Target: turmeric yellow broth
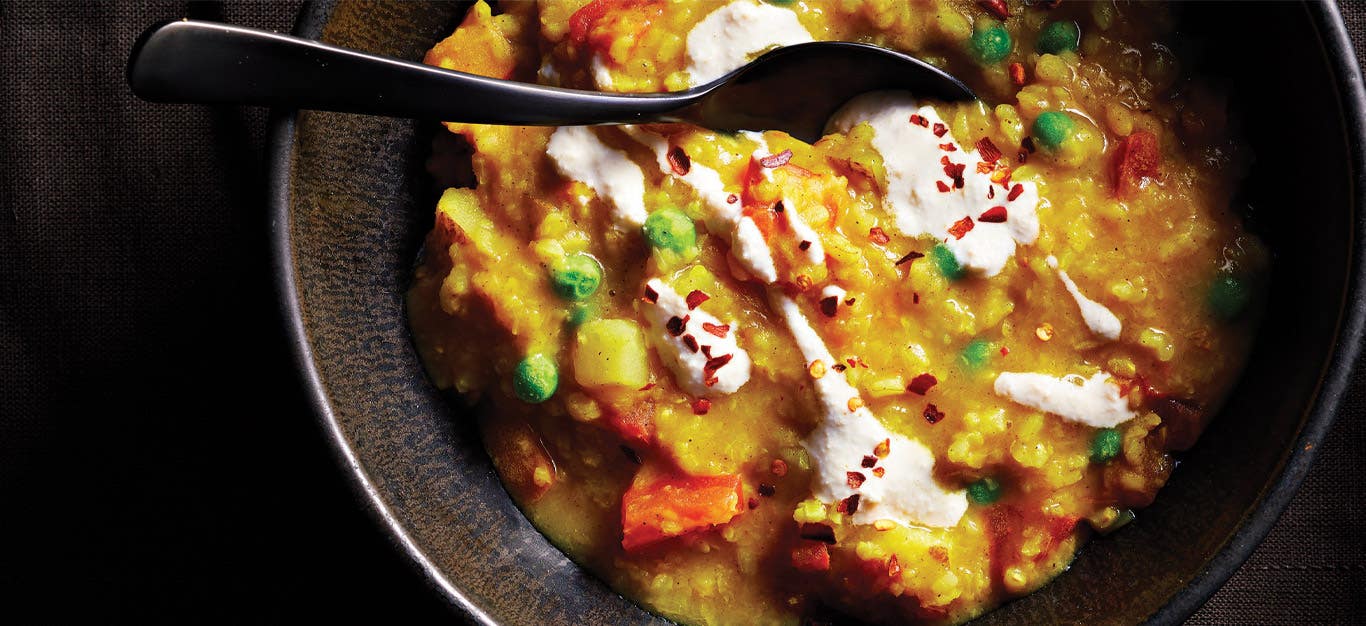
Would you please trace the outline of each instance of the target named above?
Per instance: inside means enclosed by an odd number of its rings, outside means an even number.
[[[1222,95],[1186,73],[1162,41],[1173,29],[1166,7],[1113,2],[923,1],[687,2],[570,0],[474,6],[456,32],[429,51],[428,64],[495,77],[588,89],[641,92],[683,89],[712,79],[774,47],[814,40],[857,40],[906,51],[969,80],[984,101],[944,104],[901,93],[869,93],[845,105],[813,146],[776,131],[721,133],[684,125],[542,128],[447,124],[470,148],[476,186],[446,190],[409,298],[412,329],[434,382],[486,407],[485,443],[508,490],[533,522],[568,554],[632,599],[670,618],[697,624],[789,624],[832,611],[880,622],[961,622],[1043,584],[1066,567],[1085,536],[1118,528],[1152,500],[1173,469],[1170,451],[1190,447],[1246,357],[1265,254],[1229,205],[1245,154],[1229,132]]]

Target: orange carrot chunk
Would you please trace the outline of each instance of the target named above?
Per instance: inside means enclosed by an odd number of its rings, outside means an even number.
[[[706,529],[728,522],[743,510],[743,489],[739,474],[712,476],[694,476],[683,474],[648,475],[643,470],[623,496],[622,503],[623,548],[632,551],[666,539]]]

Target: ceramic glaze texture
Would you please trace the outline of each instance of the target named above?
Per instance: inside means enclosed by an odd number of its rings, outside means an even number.
[[[651,619],[589,578],[547,545],[510,505],[473,438],[469,418],[449,407],[423,378],[404,328],[401,294],[421,235],[431,225],[418,215],[436,199],[419,166],[429,150],[429,127],[336,115],[304,115],[299,121],[293,150],[288,221],[297,300],[323,397],[341,436],[379,502],[450,593],[461,592],[465,609],[473,607],[507,623],[535,623],[559,615],[605,624]],[[1342,225],[1310,236],[1291,227],[1288,215],[1259,213],[1273,250],[1289,250],[1271,283],[1297,284],[1297,307],[1273,303],[1268,324],[1297,330],[1296,341],[1263,337],[1244,383],[1225,412],[1238,420],[1220,419],[1177,472],[1160,502],[1135,524],[1084,553],[1067,577],[984,618],[989,623],[1026,623],[1049,619],[1135,620],[1152,614],[1180,591],[1223,548],[1244,516],[1256,510],[1261,490],[1272,483],[1301,422],[1301,414],[1329,350],[1346,264],[1346,156],[1311,169],[1295,160],[1296,152],[1327,144],[1338,128],[1319,111],[1332,93],[1309,93],[1280,112],[1303,120],[1302,136],[1251,137],[1267,171],[1292,172],[1315,188],[1323,221]],[[457,17],[436,7],[392,8],[341,4],[331,14],[324,40],[411,58],[453,26]],[[1249,195],[1261,206],[1290,206],[1301,197],[1254,175]],[[1319,58],[1306,54],[1302,59],[1309,85],[1330,85]],[[1298,11],[1281,7],[1282,14],[1266,16],[1265,28],[1307,23]],[[461,557],[472,553],[483,555],[478,563]]]

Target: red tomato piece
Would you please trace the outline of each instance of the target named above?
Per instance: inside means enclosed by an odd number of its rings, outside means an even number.
[[[819,541],[807,540],[801,540],[800,545],[793,550],[791,556],[793,567],[799,571],[808,573],[826,571],[830,570],[830,557],[827,545]]]
[[[609,412],[608,421],[611,429],[629,442],[634,442],[648,446],[653,443],[655,435],[655,403],[648,398],[641,401],[637,401],[614,407]]]
[[[1116,196],[1128,196],[1137,190],[1143,179],[1157,176],[1160,172],[1160,149],[1157,137],[1150,132],[1139,130],[1124,138],[1120,143],[1113,161],[1113,174]]]

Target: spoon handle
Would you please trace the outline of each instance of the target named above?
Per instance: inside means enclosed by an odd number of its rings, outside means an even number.
[[[128,66],[128,83],[138,97],[158,103],[238,104],[332,111],[472,123],[527,125],[575,125],[675,120],[669,114],[690,105],[696,97],[689,92],[639,95],[616,94],[556,88],[483,77],[322,44],[315,41],[220,23],[180,20],[150,27],[135,44]]]

